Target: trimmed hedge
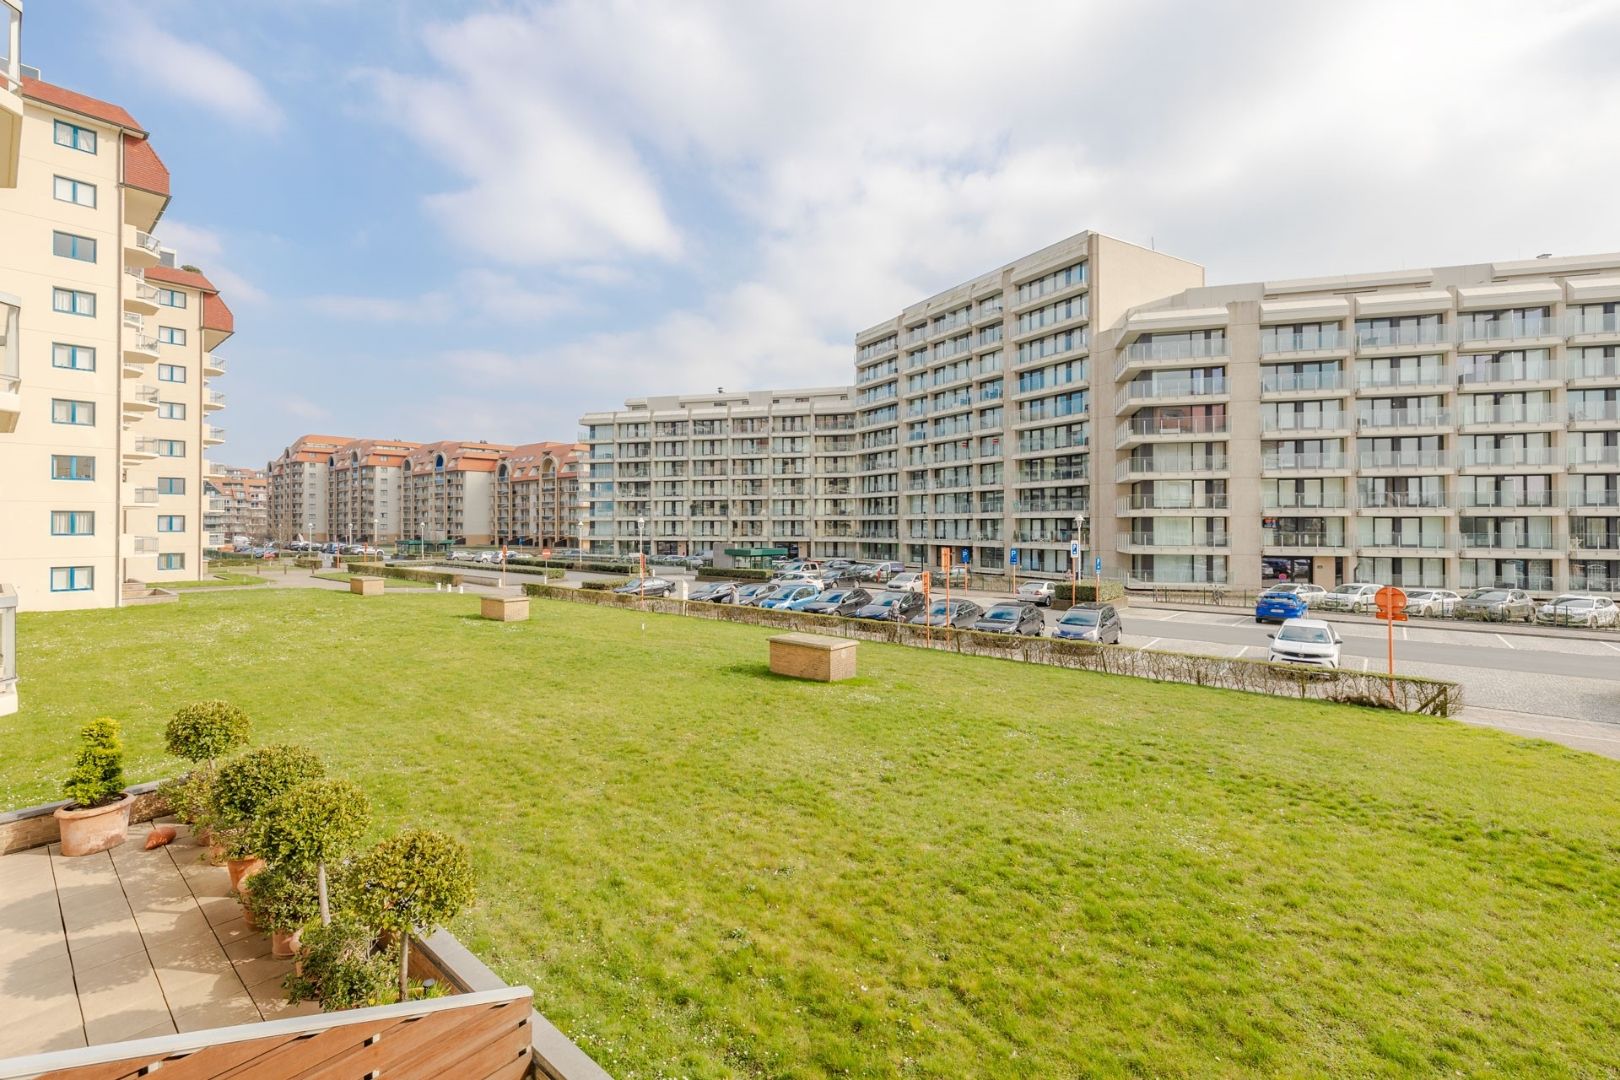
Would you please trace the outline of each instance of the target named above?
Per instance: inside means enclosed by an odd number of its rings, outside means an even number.
[[[745,568],[725,568],[705,567],[698,570],[695,578],[699,581],[767,581],[772,578],[774,571],[761,569]]]
[[[321,558],[303,557],[294,558],[293,567],[300,569],[318,569],[322,567],[322,562]]]
[[[509,554],[507,561],[508,569],[517,566],[527,566],[551,568],[562,570],[582,570],[588,572],[627,574],[636,572],[636,568],[627,563],[586,560],[548,559],[514,555]]]
[[[365,563],[356,561],[347,563],[346,569],[351,573],[458,586],[464,582],[460,574],[412,568],[392,566],[384,563]]]
[[[1068,608],[1076,603],[1093,602],[1113,602],[1123,606],[1126,595],[1123,583],[1118,581],[1106,580],[1099,583],[1083,580],[1075,584],[1068,582],[1056,583],[1052,607],[1059,609]]]
[[[636,596],[526,584],[523,591],[531,597],[610,606],[648,607],[657,612],[913,646],[1224,689],[1376,707],[1437,716],[1454,716],[1464,705],[1461,685],[1447,681],[1342,669],[1321,669],[1263,661],[1145,650],[1054,639],[993,634],[898,623],[848,619],[797,612],[654,598],[639,601]]]
[[[526,594],[533,596],[544,596],[553,591],[579,591],[606,592],[629,584],[631,579],[625,578],[602,581],[589,581],[581,583],[580,590],[561,590],[556,587],[527,582],[523,587]],[[546,590],[546,592],[531,592],[531,590]]]

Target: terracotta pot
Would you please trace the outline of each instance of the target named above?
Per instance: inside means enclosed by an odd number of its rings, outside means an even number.
[[[232,889],[240,893],[244,890],[244,884],[251,875],[263,869],[266,865],[264,861],[257,857],[242,859],[228,859],[227,864]]]
[[[107,850],[125,842],[134,797],[124,792],[118,800],[99,807],[87,808],[60,807],[53,814],[58,823],[61,840],[61,853],[65,856],[83,856]]]
[[[301,928],[291,931],[283,931],[275,930],[271,931],[271,954],[273,958],[286,959],[294,957],[300,948],[300,942]]]
[[[251,908],[245,904],[241,905],[244,923],[250,931],[258,932],[260,928],[256,922]]]
[[[211,842],[205,855],[206,860],[210,865],[217,866],[224,865],[226,861],[225,852],[223,845]]]
[[[213,847],[213,842],[212,831],[207,828],[194,828],[192,834],[195,842],[198,846]]]

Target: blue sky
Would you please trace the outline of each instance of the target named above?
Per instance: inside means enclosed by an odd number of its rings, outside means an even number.
[[[26,8],[24,59],[51,81],[123,104],[143,123],[173,174],[175,199],[158,233],[220,284],[237,315],[220,461],[259,465],[300,433],[524,441],[571,437],[579,414],[644,393],[847,381],[851,335],[909,302],[1088,226],[1205,264],[1211,283],[1620,249],[1612,192],[1620,167],[1620,5],[1613,0],[1558,0],[1533,7],[1489,0],[1344,5],[1182,2],[926,3],[427,3],[416,0],[152,0],[146,3],[34,0]]]

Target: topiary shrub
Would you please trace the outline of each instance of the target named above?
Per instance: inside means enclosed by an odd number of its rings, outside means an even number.
[[[180,777],[161,781],[157,792],[177,819],[195,825],[203,825],[206,821],[216,774],[203,769],[196,769]]]
[[[251,888],[245,891],[243,902],[252,915],[254,924],[263,929],[286,933],[298,930],[313,921],[319,912],[319,900],[316,884],[311,875],[287,866],[273,864],[252,876]]]
[[[298,963],[283,984],[292,1003],[308,1000],[318,1000],[323,1011],[334,1011],[386,1003],[397,994],[393,955],[389,953],[374,954],[375,935],[368,927],[350,916],[341,915],[329,925],[311,929],[304,935]]]
[[[626,578],[622,579],[612,579],[604,581],[583,581],[580,586],[581,590],[598,591],[609,591],[629,584],[631,579]]]
[[[194,763],[206,763],[211,771],[218,758],[247,745],[252,722],[244,710],[224,700],[205,700],[180,707],[167,724],[165,731],[167,749],[172,754]]]
[[[80,732],[82,743],[77,759],[63,786],[64,793],[79,808],[92,808],[113,802],[122,796],[124,784],[123,761],[123,748],[118,721],[103,717],[91,721]]]
[[[325,766],[319,757],[305,748],[288,745],[275,745],[250,750],[221,766],[214,784],[209,806],[209,818],[229,857],[234,859],[251,858],[253,844],[256,839],[254,823],[266,806],[278,796],[302,783],[322,778]]]
[[[373,928],[389,932],[399,943],[399,991],[402,1001],[408,993],[406,980],[410,937],[413,932],[429,933],[457,914],[474,899],[474,885],[469,856],[464,845],[442,832],[418,829],[405,831],[381,842],[356,861],[351,876],[351,903],[356,916]]]
[[[255,824],[254,851],[274,867],[285,867],[308,880],[313,876],[322,924],[330,922],[327,867],[348,854],[358,845],[371,821],[369,802],[363,790],[346,779],[322,779],[301,784],[274,797],[263,808]]]
[[[293,567],[301,569],[319,569],[322,565],[322,560],[318,558],[302,557],[294,558]]]

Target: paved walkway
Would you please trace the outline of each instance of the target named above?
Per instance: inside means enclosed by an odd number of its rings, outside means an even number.
[[[292,963],[270,958],[268,937],[246,929],[238,903],[228,895],[227,869],[208,865],[184,825],[171,846],[143,851],[148,825],[132,826],[127,843],[106,853],[78,858],[62,858],[56,844],[0,856],[0,1058],[258,1021],[317,1011],[313,1002],[290,1007],[280,986]]]

